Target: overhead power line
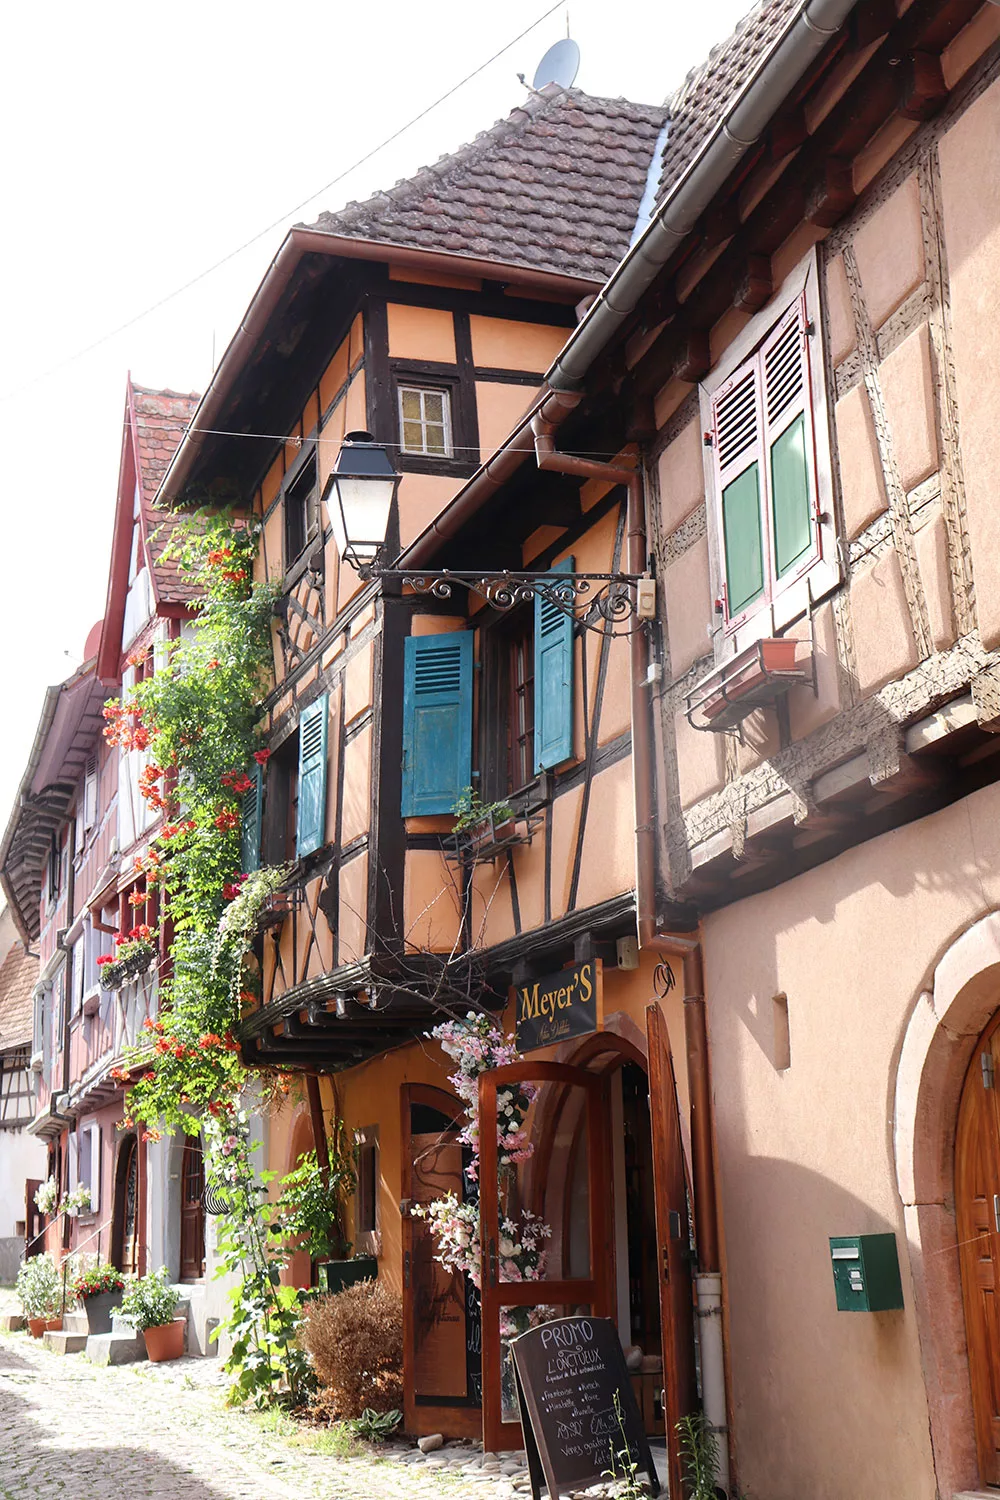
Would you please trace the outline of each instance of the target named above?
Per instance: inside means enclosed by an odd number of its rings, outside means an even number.
[[[439,107],[561,8],[564,0],[557,0],[530,24],[444,93],[329,181],[208,267],[140,312],[13,390],[0,394],[0,400],[8,400],[64,369],[150,316],[216,272],[371,160]]]

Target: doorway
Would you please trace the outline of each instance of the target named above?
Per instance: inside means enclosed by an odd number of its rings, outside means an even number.
[[[198,1280],[203,1276],[205,1267],[205,1215],[203,1199],[205,1182],[203,1148],[200,1137],[187,1136],[184,1147],[181,1173],[180,1246],[180,1277],[182,1281]]]
[[[127,1135],[123,1141],[119,1150],[116,1173],[112,1233],[112,1261],[123,1274],[134,1275],[139,1274],[140,1220],[139,1168],[138,1142],[135,1135]]]
[[[956,1217],[976,1442],[981,1477],[986,1484],[1000,1485],[1000,1098],[1000,1012],[980,1038],[966,1074],[959,1108],[955,1163]]]

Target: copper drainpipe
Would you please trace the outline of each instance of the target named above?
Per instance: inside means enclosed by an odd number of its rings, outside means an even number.
[[[638,936],[641,949],[683,960],[685,1033],[689,1092],[694,1209],[698,1264],[699,1314],[702,1318],[703,1384],[706,1411],[720,1441],[720,1480],[728,1487],[728,1442],[721,1334],[721,1271],[708,1053],[707,1024],[701,940],[657,931],[655,904],[655,852],[653,739],[649,695],[649,636],[644,629],[630,635],[632,752],[636,839],[636,895]],[[640,471],[559,453],[554,446],[555,425],[542,410],[531,419],[538,468],[626,486],[627,572],[637,576],[647,572],[647,542],[643,485]],[[709,1344],[715,1355],[708,1359]]]

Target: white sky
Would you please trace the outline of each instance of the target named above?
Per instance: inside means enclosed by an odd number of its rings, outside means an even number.
[[[546,47],[566,34],[563,7],[400,140],[327,192],[317,190],[478,66],[546,10],[545,0],[512,0],[488,6],[461,0],[262,4],[260,0],[174,0],[168,7],[101,0],[94,6],[56,2],[8,8],[3,26],[4,84],[0,99],[3,309],[0,342],[0,426],[7,488],[0,505],[4,624],[0,693],[6,712],[0,744],[0,832],[27,759],[46,685],[60,681],[79,664],[88,628],[103,614],[127,370],[142,385],[201,391],[288,226],[394,183],[471,138],[516,106]],[[577,86],[594,93],[657,103],[732,29],[750,1],[569,0],[570,28],[583,53]],[[188,292],[71,363],[62,363],[226,256],[313,194],[313,200]]]

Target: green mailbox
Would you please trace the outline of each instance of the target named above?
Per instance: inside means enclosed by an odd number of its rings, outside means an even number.
[[[881,1311],[902,1309],[904,1305],[895,1234],[881,1233],[855,1236],[831,1237],[829,1241],[838,1311]]]

